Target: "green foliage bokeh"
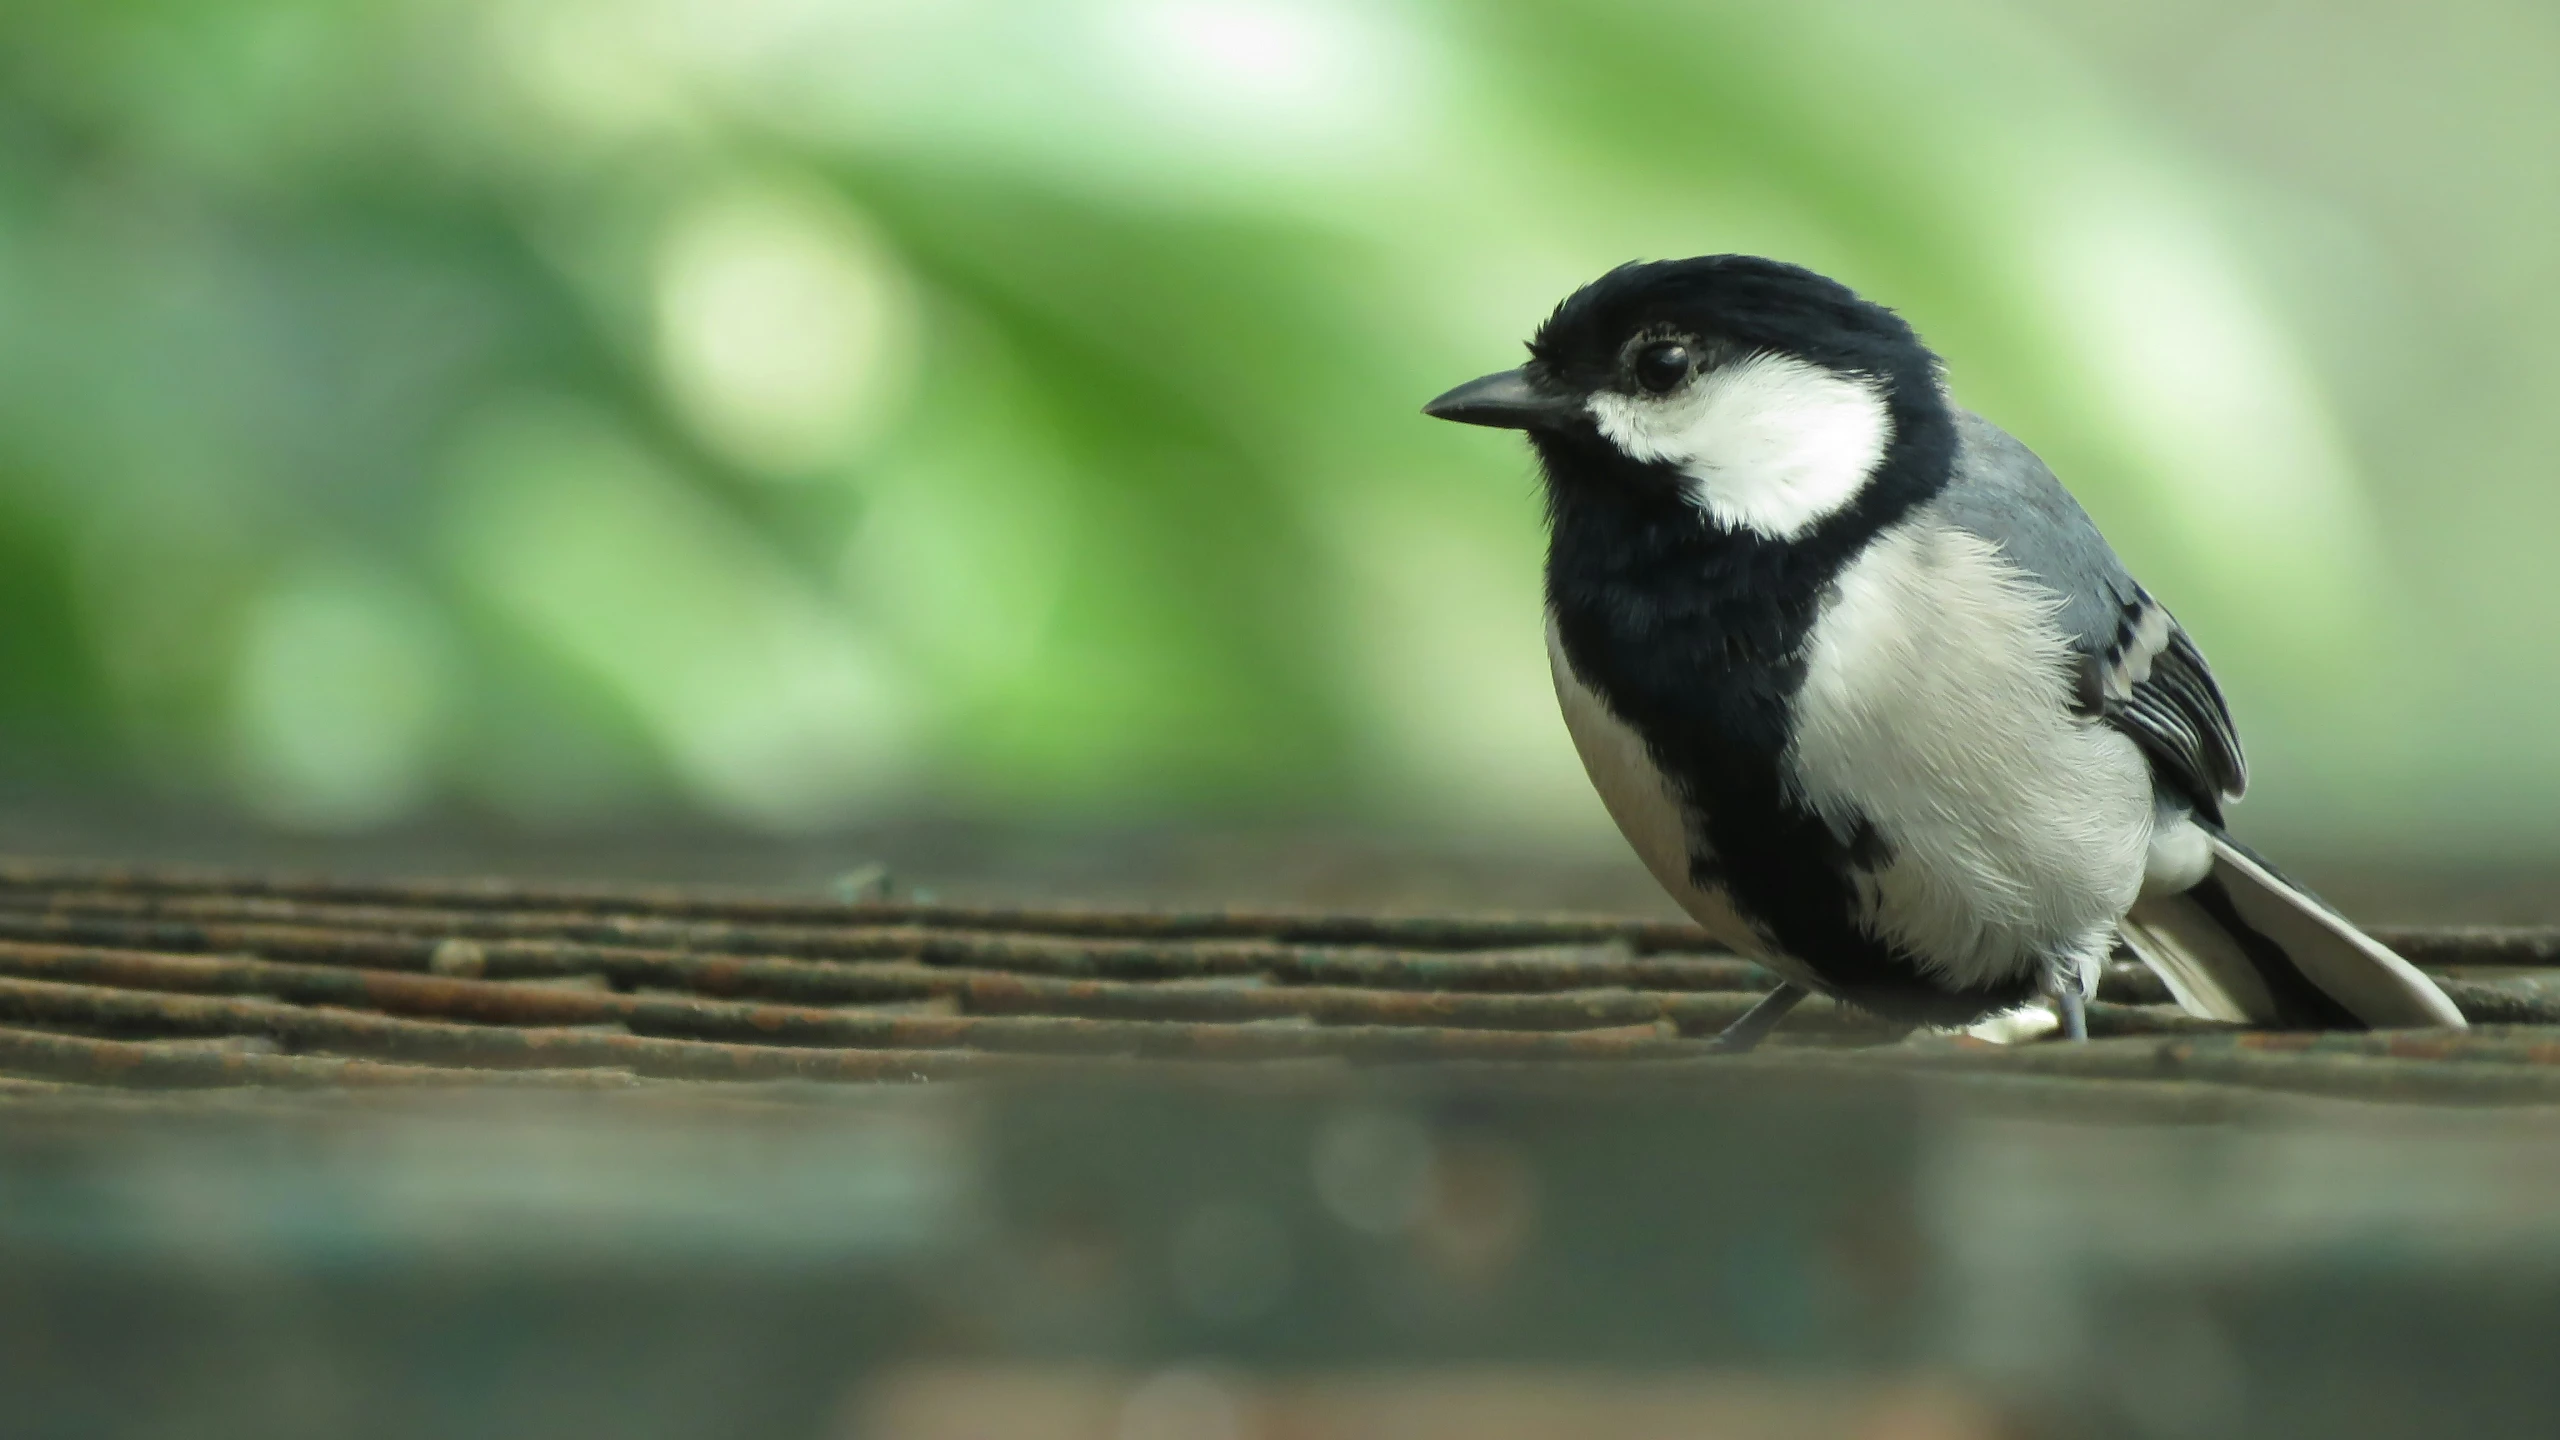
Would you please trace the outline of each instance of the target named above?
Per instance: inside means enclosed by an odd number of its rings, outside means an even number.
[[[903,4],[588,0],[20,0],[0,21],[0,769],[36,784],[207,796],[289,825],[358,827],[459,806],[550,824],[673,805],[787,829],[910,807],[1053,813],[1358,813],[1588,829],[1591,817],[1539,693],[1534,488],[1507,440],[1431,428],[1413,412],[1437,388],[1498,365],[1564,290],[1627,257],[1752,248],[1827,268],[1908,312],[1948,355],[1957,392],[2042,448],[2224,666],[2269,773],[2303,781],[2296,818],[2353,812],[2316,795],[2353,773],[2405,798],[2434,776],[2413,653],[2391,533],[2209,167],[2094,86],[2051,31],[1992,6],[1246,3]]]

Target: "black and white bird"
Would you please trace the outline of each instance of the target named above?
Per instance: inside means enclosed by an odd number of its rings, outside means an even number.
[[[1551,532],[1545,582],[1550,663],[1567,727],[1601,799],[1654,876],[1709,933],[1769,966],[1786,981],[1719,1039],[1748,1048],[1810,990],[1912,1024],[1962,1026],[2048,997],[2071,1037],[2085,1036],[2084,1004],[2120,935],[2193,1014],[2297,1029],[2463,1025],[2439,987],[2228,835],[2223,810],[2246,786],[2245,761],[2224,700],[2200,652],[2167,610],[2133,579],[2081,508],[2025,445],[1949,400],[1938,358],[1895,313],[1814,272],[1762,258],[1728,255],[1622,266],[1566,299],[1537,331],[1526,365],[1459,386],[1425,407],[1438,419],[1525,430],[1543,466]]]

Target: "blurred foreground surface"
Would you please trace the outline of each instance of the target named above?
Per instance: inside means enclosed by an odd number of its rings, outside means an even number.
[[[1304,1074],[1230,1080],[701,1095],[278,1096],[0,1105],[0,1383],[11,1436],[766,1436],[941,1440],[1316,1440],[1320,1437],[2105,1437],[2545,1435],[2560,1396],[2546,1341],[2560,1317],[2560,1144],[2543,1112],[2420,1111],[2313,1101],[2202,1123],[2140,1112],[2044,1114],[2029,1092],[1959,1103],[1896,1085],[1692,1074],[1687,1084]]]
[[[1748,1058],[1706,1048],[1772,978],[1681,924],[1628,919],[1043,909],[800,894],[112,869],[11,859],[0,876],[0,1433],[17,1437],[694,1436],[1077,1440],[1850,1436],[1910,1440],[2546,1434],[2560,1391],[2544,1338],[2560,1318],[2560,930],[2423,928],[2384,932],[2465,1006],[2471,1032],[2242,1034],[2179,1015],[2137,967],[2109,968],[2083,1046],[1904,1035],[1816,999]]]

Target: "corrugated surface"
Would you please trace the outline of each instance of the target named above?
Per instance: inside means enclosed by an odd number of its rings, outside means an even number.
[[[2481,1028],[2468,1033],[2272,1034],[2235,1032],[2181,1016],[2137,967],[2115,966],[2093,1011],[2093,1044],[1995,1046],[1939,1035],[1908,1036],[1817,1001],[1802,1008],[1761,1056],[1710,1057],[1703,1039],[1742,1012],[1772,977],[1680,926],[1585,917],[1504,918],[1043,910],[827,901],[640,888],[466,882],[390,883],[0,862],[0,1096],[59,1094],[85,1087],[366,1086],[483,1082],[623,1086],[653,1082],[891,1081],[1192,1062],[1516,1065],[1833,1070],[2008,1074],[2101,1085],[2169,1080],[2397,1100],[2560,1100],[2560,933],[2500,930],[2389,932],[2387,938],[2440,975]]]

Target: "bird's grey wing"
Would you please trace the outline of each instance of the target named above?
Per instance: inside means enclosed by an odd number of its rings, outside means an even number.
[[[2246,786],[2246,765],[2228,707],[2202,655],[2174,618],[2131,577],[2085,512],[2030,449],[1986,420],[1959,411],[1960,448],[1954,482],[1936,504],[1949,521],[1998,544],[2012,563],[2063,598],[2059,622],[2078,655],[2079,707],[2134,739],[2152,763],[2156,780],[2218,824],[2223,800],[2239,798]]]

